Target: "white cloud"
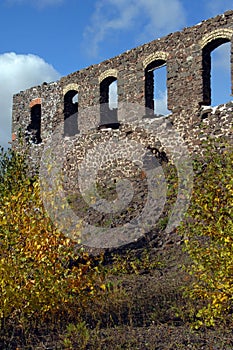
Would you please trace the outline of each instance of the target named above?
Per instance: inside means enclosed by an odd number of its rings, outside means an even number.
[[[157,37],[157,34],[160,35],[168,34],[173,31],[178,30],[185,24],[185,12],[180,1],[178,0],[169,0],[165,1],[157,0],[138,0],[141,5],[140,17],[144,12],[145,17],[148,16],[148,21],[144,28],[144,32],[142,36],[142,40],[146,40],[146,36],[153,39]]]
[[[116,108],[117,108],[118,104],[118,100],[117,85],[117,81],[114,81],[111,85],[110,83],[109,90],[109,106],[111,109]]]
[[[1,125],[0,132],[0,145],[5,147],[9,146],[7,142],[11,140],[11,124],[12,102],[12,98],[13,94],[44,82],[44,81],[49,82],[57,80],[60,75],[55,69],[41,58],[37,56],[29,54],[27,55],[20,55],[13,52],[0,54],[0,121]]]
[[[216,49],[213,51],[214,57],[213,56],[214,62],[214,66],[219,69],[230,72],[230,68],[231,54],[230,55],[231,50],[231,46],[230,42],[228,43],[226,43],[220,46]]]
[[[96,4],[96,8],[91,20],[91,23],[88,25],[84,34],[85,38],[89,43],[89,52],[94,56],[98,54],[100,44],[103,43],[108,34],[112,34],[117,31],[124,31],[126,32],[132,30],[135,34],[135,40],[137,44],[142,42],[151,40],[179,29],[185,22],[185,14],[180,0],[152,0],[98,0]]]
[[[232,9],[232,0],[223,0],[225,1],[219,0],[208,0],[206,3],[206,7],[209,12],[210,10],[210,15],[213,16],[215,16],[224,12],[228,10]]]
[[[170,114],[170,112],[167,108],[167,91],[159,91],[158,96],[158,98],[154,100],[154,110],[155,114],[162,115],[166,115]]]

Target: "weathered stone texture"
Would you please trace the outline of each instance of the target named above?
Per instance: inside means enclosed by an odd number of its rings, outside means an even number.
[[[70,74],[53,83],[41,85],[21,92],[15,95],[13,101],[12,133],[13,145],[17,147],[20,134],[24,135],[31,121],[31,108],[36,104],[41,104],[41,132],[42,145],[31,145],[35,149],[42,149],[44,143],[51,135],[56,126],[64,122],[64,96],[72,90],[78,92],[78,128],[83,132],[98,127],[101,121],[99,104],[101,100],[100,91],[100,85],[104,79],[112,78],[117,79],[118,93],[118,103],[136,103],[146,107],[146,70],[149,65],[155,63],[165,62],[167,69],[167,79],[168,109],[172,112],[167,118],[172,122],[175,129],[179,131],[191,150],[196,149],[200,139],[204,138],[207,133],[215,135],[227,134],[230,138],[232,131],[232,104],[216,110],[217,115],[213,115],[213,110],[203,113],[203,106],[210,105],[209,66],[204,63],[204,54],[208,58],[212,50],[227,41],[232,42],[233,34],[233,11],[228,11],[223,14],[204,21],[192,27],[176,32],[133,49],[100,63]],[[96,112],[95,116],[87,114],[85,108],[95,106]],[[126,118],[118,112],[118,122]]]
[[[78,215],[85,224],[85,232],[92,237],[89,245],[96,248],[101,240],[101,247],[120,246],[148,234],[148,223],[151,228],[157,219],[166,217],[168,210],[164,201],[163,185],[165,180],[161,168],[170,159],[169,166],[176,167],[181,189],[178,206],[174,218],[179,223],[181,218],[180,201],[184,206],[188,198],[185,185],[192,176],[190,154],[197,152],[202,154],[202,140],[224,136],[232,143],[232,130],[233,100],[217,107],[211,107],[211,90],[210,81],[211,51],[226,42],[233,42],[233,11],[229,11],[221,15],[207,20],[197,25],[169,35],[128,51],[118,56],[68,75],[56,82],[30,88],[13,96],[12,143],[15,149],[22,150],[29,149],[29,160],[32,173],[39,166],[42,154],[41,178],[47,182],[46,194],[50,192],[56,182],[62,177],[62,185],[55,190],[53,198],[73,205],[72,210],[77,211]],[[153,70],[165,64],[167,71],[167,106],[171,113],[166,116],[156,116],[153,111],[154,81]],[[118,207],[116,187],[120,178],[128,180],[125,189],[130,189],[129,182],[133,184],[133,198],[125,208]],[[115,213],[102,211],[100,201],[89,206],[93,196],[93,172],[102,195],[108,194],[107,200],[113,201]],[[118,104],[117,109],[112,109],[109,103],[109,85],[117,79]],[[99,235],[99,226],[110,227],[115,231],[110,240],[108,235]],[[128,191],[124,190],[122,204],[128,203]],[[160,229],[159,225],[151,231],[151,237]],[[233,53],[231,59],[231,79],[233,76]],[[67,217],[62,213],[61,218],[65,217],[65,228],[67,225]],[[93,225],[90,233],[86,223]],[[148,181],[151,169],[155,172]],[[81,171],[83,164],[85,169],[83,178]],[[150,180],[152,191],[149,191]],[[63,190],[66,196],[60,195]]]

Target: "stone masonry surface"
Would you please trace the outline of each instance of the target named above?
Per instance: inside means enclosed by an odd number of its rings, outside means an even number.
[[[29,140],[24,134],[38,128],[39,138],[36,143],[31,142],[30,148],[35,150],[35,157],[40,158],[40,151],[43,147],[43,143],[49,138],[57,125],[64,122],[67,116],[74,114],[77,129],[83,133],[88,130],[97,128],[101,123],[101,103],[108,103],[108,87],[112,81],[117,80],[118,98],[118,106],[122,103],[136,103],[145,107],[145,115],[148,111],[146,107],[153,108],[153,103],[147,95],[152,95],[153,78],[151,78],[151,71],[166,63],[167,75],[167,103],[170,113],[167,117],[179,132],[191,150],[197,150],[201,140],[208,135],[232,135],[232,102],[215,110],[211,109],[210,64],[210,55],[213,49],[226,42],[233,42],[233,11],[228,11],[223,14],[204,21],[192,27],[176,32],[133,49],[113,58],[70,74],[53,83],[46,83],[20,92],[13,97],[12,136],[13,147],[18,148],[20,134],[23,139],[25,148]],[[95,119],[89,120],[87,114],[81,112],[91,106],[97,106]],[[33,123],[32,109],[40,105],[40,120]],[[111,119],[112,114],[114,124],[126,118],[118,113],[118,121],[116,117],[117,110],[113,111],[108,110]],[[72,104],[72,97],[78,93],[78,102]],[[233,70],[231,67],[231,78]]]
[[[144,184],[144,172],[136,167],[131,158],[141,144],[146,152],[137,159],[138,168],[146,157],[148,169],[152,158],[157,158],[160,164],[169,160],[173,161],[184,156],[180,142],[186,145],[190,155],[197,152],[201,153],[202,142],[209,138],[216,139],[221,136],[232,142],[232,125],[233,103],[230,98],[228,103],[213,107],[211,103],[211,52],[219,46],[227,42],[231,42],[231,83],[233,79],[233,11],[228,11],[223,14],[204,21],[192,27],[176,32],[133,49],[100,63],[70,74],[53,83],[46,83],[20,92],[13,97],[12,134],[12,145],[16,150],[29,152],[30,167],[33,172],[37,169],[44,150],[48,149],[48,142],[58,133],[58,144],[53,155],[59,164],[62,158],[63,183],[64,189],[69,196],[79,193],[78,182],[78,166],[85,160],[90,169],[98,169],[98,181],[104,189],[105,183],[112,183],[114,187],[118,178],[136,178],[135,187],[138,191],[128,215],[136,202],[139,206],[136,216],[145,201],[147,184]],[[166,66],[167,92],[167,106],[170,113],[165,116],[154,114],[154,90],[156,86],[153,74],[154,70]],[[112,108],[109,103],[109,85],[117,80],[117,89],[118,101],[117,108]],[[83,216],[96,221],[109,221],[109,216],[90,213],[83,200],[78,209],[85,208]],[[122,144],[126,140],[124,154],[116,159],[111,158],[110,152],[114,152],[114,142]],[[99,153],[87,160],[87,152],[94,152],[97,148]],[[155,200],[151,205],[155,212],[160,210]],[[125,219],[121,217],[116,220],[116,226],[123,223]],[[112,151],[106,147],[107,143],[113,145]],[[61,152],[65,154],[65,160],[60,156]],[[85,187],[85,178],[82,185]],[[170,144],[165,142],[170,139]]]

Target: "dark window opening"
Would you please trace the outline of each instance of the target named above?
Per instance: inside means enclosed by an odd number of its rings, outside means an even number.
[[[146,114],[159,116],[169,114],[170,112],[167,107],[167,72],[166,61],[162,60],[156,60],[149,64],[145,70],[145,96]]]
[[[218,105],[226,102],[230,100],[231,88],[231,74],[229,74],[230,68],[230,46],[229,39],[220,38],[212,41],[203,48],[202,57],[202,68],[203,90],[203,105]]]
[[[113,77],[107,77],[107,78],[103,80],[100,84],[100,128],[105,127],[110,127],[114,129],[115,129],[119,128],[118,115],[117,117],[118,105],[117,83],[117,78]]]
[[[37,104],[32,107],[31,108],[31,121],[27,129],[30,135],[29,137],[33,143],[38,144],[42,142],[41,135],[41,104]]]
[[[70,90],[65,94],[64,99],[64,136],[73,136],[77,134],[79,132],[78,127],[78,92],[75,90]]]

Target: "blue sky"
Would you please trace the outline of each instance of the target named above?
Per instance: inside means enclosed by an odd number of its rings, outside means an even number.
[[[232,0],[197,0],[193,1],[183,0],[45,0],[0,0],[0,137],[0,145],[6,146],[10,139],[11,115],[11,102],[13,93],[44,82],[54,81],[65,75],[119,54],[139,45],[170,33],[198,23],[232,8]],[[216,56],[216,64],[219,70],[219,75],[215,77],[221,86],[220,78],[225,79],[225,73],[228,68],[227,47]]]

